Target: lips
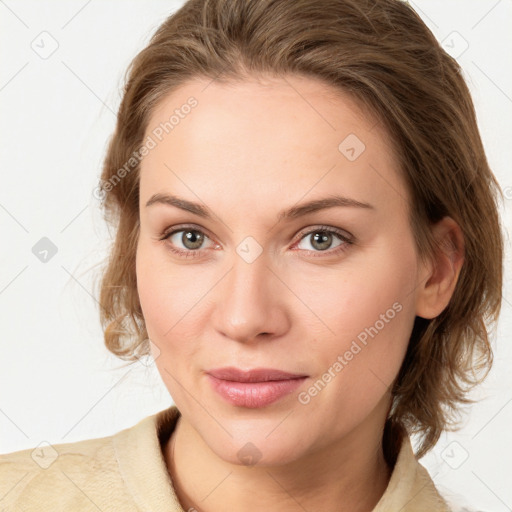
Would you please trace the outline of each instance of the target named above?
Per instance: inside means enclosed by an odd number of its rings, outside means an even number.
[[[224,400],[233,405],[249,408],[256,408],[263,407],[279,400],[292,392],[303,383],[308,375],[286,372],[281,370],[264,368],[257,368],[246,371],[233,367],[227,367],[207,371],[207,376],[213,388]]]
[[[260,368],[244,371],[234,367],[226,367],[208,371],[207,373],[219,379],[237,382],[262,382],[287,380],[305,377],[308,375],[302,374],[294,374],[275,369]]]

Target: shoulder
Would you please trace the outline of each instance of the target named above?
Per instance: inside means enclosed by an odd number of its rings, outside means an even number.
[[[386,490],[373,512],[388,512],[394,510],[405,512],[485,512],[482,510],[468,505],[464,498],[443,485],[436,485],[427,469],[419,460],[413,450],[410,436],[401,425],[386,424],[383,440],[384,452],[389,465],[392,469],[391,476]]]
[[[492,512],[489,510],[485,510],[471,506],[467,504],[467,500],[465,500],[459,496],[457,496],[453,493],[446,491],[442,491],[442,495],[449,507],[450,512]]]
[[[43,443],[34,448],[0,455],[0,508],[5,511],[16,510],[34,511],[39,510],[88,510],[111,509],[112,503],[105,507],[105,488],[110,488],[112,498],[119,501],[119,505],[125,505],[127,501],[123,488],[123,483],[118,467],[113,440],[115,436],[109,436],[76,442],[55,444]]]
[[[486,511],[467,506],[468,505],[463,505],[449,502],[450,510],[450,512],[486,512]]]
[[[412,512],[452,512],[448,505],[438,491],[427,470],[420,464],[413,451],[410,438],[405,431],[400,431],[392,436],[388,435],[388,441],[393,439],[394,447],[387,450],[388,455],[398,450],[395,462],[391,464],[392,470],[388,486],[373,512],[387,512],[391,511]]]
[[[0,511],[5,512],[69,512],[79,512],[105,510],[121,510],[125,512],[139,512],[145,510],[182,511],[174,492],[163,456],[161,446],[171,433],[180,414],[175,405],[142,419],[137,423],[110,436],[69,443],[52,444],[44,443],[34,448],[0,455]]]

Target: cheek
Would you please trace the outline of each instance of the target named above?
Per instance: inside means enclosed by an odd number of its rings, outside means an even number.
[[[396,311],[407,309],[414,301],[414,287],[416,272],[414,255],[387,253],[383,250],[381,253],[358,259],[343,267],[328,269],[323,268],[314,276],[310,276],[306,279],[294,279],[294,291],[314,314],[310,318],[318,320],[318,328],[327,338],[342,339],[353,338],[376,323],[380,331],[384,320],[387,331],[389,326],[397,327],[406,315]]]
[[[190,308],[189,303],[193,303],[194,298],[197,302],[197,289],[187,272],[178,267],[173,267],[165,258],[165,253],[160,247],[151,247],[149,242],[140,241],[137,251],[136,267],[138,295],[149,335],[160,341],[171,336],[179,322]]]
[[[382,401],[397,375],[405,355],[415,316],[415,310],[411,285],[414,265],[408,266],[405,260],[399,265],[383,259],[381,268],[376,267],[361,274],[355,272],[345,278],[337,287],[333,282],[312,308],[323,312],[322,319],[332,332],[323,328],[324,336],[317,336],[318,341],[309,348],[316,373],[310,384],[298,398],[300,402],[311,417],[318,415],[328,430],[336,433],[348,432],[353,426],[361,423]]]
[[[156,340],[161,338],[165,331],[170,328],[169,322],[173,315],[168,308],[173,304],[165,292],[166,286],[166,282],[158,272],[155,267],[138,260],[137,267],[137,284],[139,299],[145,322],[149,337]]]
[[[317,363],[318,375],[337,382],[332,388],[332,392],[343,395],[342,400],[360,399],[373,401],[383,394],[396,376],[406,351],[415,316],[414,287],[416,271],[415,254],[413,250],[402,250],[386,249],[366,260],[360,259],[339,277],[340,273],[333,270],[331,275],[318,280],[317,287],[311,287],[311,282],[299,291],[309,298],[305,301],[312,310],[318,313],[321,323],[315,344],[310,348]],[[324,374],[328,369],[335,379]],[[389,243],[384,247],[394,247]]]
[[[137,284],[139,299],[152,349],[154,360],[161,378],[174,400],[180,400],[180,393],[181,389],[178,383],[183,380],[182,374],[185,361],[192,361],[194,357],[192,344],[186,342],[193,333],[184,333],[183,329],[187,324],[186,308],[188,287],[184,287],[185,283],[180,281],[181,277],[177,274],[172,276],[169,272],[170,266],[159,259],[158,251],[139,242],[136,263]]]
[[[205,316],[201,314],[205,294],[211,286],[198,273],[193,266],[180,266],[170,264],[163,250],[153,247],[148,243],[140,242],[137,252],[136,267],[138,293],[148,335],[159,351],[159,357],[155,360],[164,380],[168,380],[164,369],[180,372],[180,367],[192,367],[198,345],[194,340],[200,340],[200,334],[204,329]]]

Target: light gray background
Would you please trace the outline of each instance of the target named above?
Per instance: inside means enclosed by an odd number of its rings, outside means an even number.
[[[108,139],[113,130],[124,70],[168,15],[182,5],[183,1],[29,1],[0,0],[0,184],[0,314],[2,331],[0,361],[0,453],[35,447],[41,442],[60,443],[110,435],[173,403],[154,365],[145,361],[126,368],[104,348],[93,281],[111,238],[101,218],[98,201],[93,197]],[[475,102],[479,124],[489,160],[507,196],[502,214],[507,232],[511,230],[512,180],[511,164],[512,108],[512,0],[418,0],[411,3],[437,37],[462,65]],[[494,337],[496,364],[486,383],[473,396],[482,400],[471,408],[459,432],[445,434],[431,453],[421,460],[441,491],[452,491],[458,501],[479,509],[500,512],[512,509],[512,431],[512,352],[509,334],[512,314],[510,286],[511,248],[507,233],[506,275],[502,317]],[[48,237],[59,251],[44,264],[31,251],[42,237]]]

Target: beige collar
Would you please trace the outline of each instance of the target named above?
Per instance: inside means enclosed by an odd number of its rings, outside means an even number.
[[[145,418],[132,427],[121,431],[113,436],[113,442],[121,474],[137,505],[143,510],[150,510],[154,512],[184,512],[174,491],[162,451],[161,444],[170,436],[180,415],[175,405]],[[417,460],[413,452],[409,437],[405,435],[388,486],[373,512],[451,512],[437,491],[427,471]]]

